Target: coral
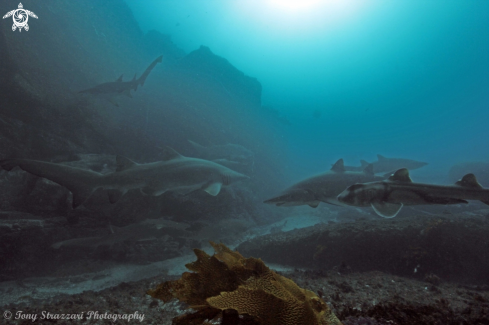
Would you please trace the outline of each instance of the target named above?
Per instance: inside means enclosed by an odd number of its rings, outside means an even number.
[[[175,297],[197,311],[192,314],[187,314],[174,319],[172,324],[203,324],[207,320],[222,318],[224,311],[234,310],[240,315],[249,315],[255,320],[255,324],[280,325],[297,325],[301,324],[320,325],[342,325],[338,319],[321,298],[312,292],[301,288],[291,280],[280,275],[269,269],[260,259],[252,258],[245,258],[237,252],[231,250],[222,244],[211,243],[216,253],[212,257],[198,249],[194,250],[198,260],[185,266],[192,272],[185,272],[179,280],[166,282],[158,285],[156,289],[148,291],[149,295],[167,302]]]

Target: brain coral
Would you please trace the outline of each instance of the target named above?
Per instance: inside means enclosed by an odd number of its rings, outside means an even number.
[[[256,324],[277,325],[341,325],[341,323],[325,303],[316,295],[312,292],[301,288],[291,280],[284,277],[269,269],[260,259],[246,258],[222,244],[211,243],[215,251],[214,255],[210,256],[203,251],[198,249],[194,250],[198,260],[185,266],[192,272],[185,272],[179,280],[166,282],[158,285],[156,289],[148,291],[149,295],[167,302],[174,297],[187,304],[196,311],[173,319],[173,324],[205,324],[206,320],[221,319],[225,310],[235,310],[238,314],[251,316]]]

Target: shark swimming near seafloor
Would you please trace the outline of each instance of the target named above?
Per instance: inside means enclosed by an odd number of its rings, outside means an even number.
[[[108,234],[100,236],[75,238],[54,243],[51,247],[55,249],[78,247],[96,248],[100,246],[107,246],[111,247],[114,245],[129,241],[132,242],[139,242],[157,239],[170,234],[174,236],[177,234],[189,236],[190,232],[186,232],[185,229],[189,227],[189,224],[175,222],[162,218],[157,219],[148,219],[142,222],[122,227],[115,227],[111,226]]]
[[[10,159],[0,160],[0,166],[5,170],[9,171],[18,166],[23,170],[37,176],[45,178],[65,187],[73,193],[73,209],[85,202],[97,188],[106,189],[111,203],[118,201],[128,190],[139,189],[142,193],[153,196],[158,196],[168,191],[175,192],[179,194],[186,195],[198,190],[203,190],[213,196],[218,195],[222,187],[241,180],[250,178],[216,163],[202,159],[185,157],[181,155],[170,147],[166,147],[165,158],[161,161],[143,164],[136,163],[127,158],[120,156],[116,156],[117,168],[114,173],[102,174],[89,170],[48,162],[24,159]]]
[[[153,61],[138,79],[136,79],[136,74],[131,81],[123,81],[123,74],[114,82],[108,82],[100,84],[88,89],[78,92],[80,93],[99,94],[114,95],[123,94],[129,97],[132,97],[130,90],[137,91],[139,85],[143,86],[148,76],[153,69],[157,64],[162,62],[162,57],[164,56],[160,56]]]
[[[436,204],[440,205],[468,203],[466,200],[478,200],[489,205],[489,190],[482,187],[478,182],[474,174],[468,174],[451,186],[417,183],[412,182],[406,167],[398,170],[385,181],[374,182],[352,185],[338,195],[338,200],[345,204],[360,207],[366,207],[371,206],[378,215],[387,218],[395,217],[399,212],[403,206],[422,205],[431,205]]]
[[[373,171],[375,174],[382,173],[392,173],[397,170],[401,168],[407,168],[408,170],[412,170],[420,168],[427,165],[428,163],[402,158],[387,158],[379,154],[377,155],[378,161],[370,163],[373,165]],[[345,170],[350,171],[359,171],[364,170],[366,166],[371,164],[364,160],[361,160],[361,166],[345,166]]]
[[[345,188],[353,184],[361,182],[369,182],[384,179],[381,177],[375,176],[372,170],[372,165],[368,165],[362,172],[345,171],[343,159],[339,159],[329,171],[306,179],[299,182],[286,189],[279,195],[263,202],[269,204],[273,204],[277,206],[291,206],[308,205],[314,208],[318,206],[320,202],[328,203],[336,205],[341,205],[336,198]]]

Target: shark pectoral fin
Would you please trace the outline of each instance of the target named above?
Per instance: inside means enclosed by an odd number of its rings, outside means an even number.
[[[138,164],[128,158],[118,155],[116,157],[116,172],[118,172],[126,170],[134,166],[138,165]]]
[[[203,190],[213,196],[217,196],[219,193],[221,189],[222,184],[217,182],[209,185]]]
[[[124,195],[126,191],[122,191],[115,189],[108,189],[107,192],[110,203],[113,204],[120,200],[120,198]]]
[[[375,212],[380,216],[384,218],[392,218],[396,216],[404,205],[401,203],[399,204],[395,203],[379,202],[372,202],[371,205]]]
[[[314,202],[309,202],[308,205],[313,208],[317,208],[320,202],[321,201],[312,201]]]

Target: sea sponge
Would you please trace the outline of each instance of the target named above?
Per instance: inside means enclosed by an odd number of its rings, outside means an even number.
[[[149,295],[167,302],[173,298],[177,298],[197,311],[192,314],[187,314],[174,319],[172,324],[203,324],[207,320],[215,320],[222,317],[222,312],[226,310],[235,310],[240,315],[250,315],[258,324],[275,325],[341,325],[341,323],[321,298],[312,292],[301,288],[291,280],[280,275],[269,269],[260,259],[252,258],[245,258],[237,252],[231,250],[224,245],[210,242],[216,253],[211,257],[203,251],[198,249],[194,250],[198,260],[185,266],[192,272],[185,272],[179,280],[166,282],[158,285],[156,289],[148,291]]]

